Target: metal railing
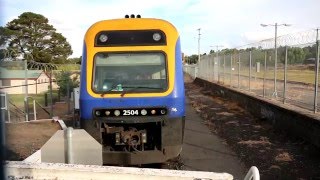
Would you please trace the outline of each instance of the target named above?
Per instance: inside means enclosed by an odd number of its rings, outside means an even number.
[[[249,170],[244,179],[245,180],[260,180],[260,176],[258,168],[254,166],[252,166]]]
[[[11,122],[11,118],[12,119],[17,122],[20,122],[25,120],[25,113],[22,109],[15,105],[12,101],[8,99],[9,104],[8,109],[8,122]]]
[[[34,99],[33,97],[29,96],[24,99],[26,105],[26,109],[28,109],[27,113],[25,114],[26,118],[25,117],[26,121],[30,121],[30,115],[33,115],[33,120],[37,120],[37,108],[36,106],[40,107],[40,109],[44,111],[49,116],[50,116],[50,112]],[[29,111],[30,108],[29,99],[32,101],[32,107],[31,109],[33,110],[31,114]]]

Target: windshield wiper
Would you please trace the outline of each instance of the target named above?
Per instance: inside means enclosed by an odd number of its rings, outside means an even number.
[[[109,90],[102,93],[101,96],[101,97],[105,97],[103,96],[109,93],[109,92],[113,92],[118,86],[120,84],[113,84]]]
[[[125,91],[122,92],[120,96],[122,97],[127,93],[132,92],[137,89],[154,89],[163,90],[163,88],[155,87],[141,86],[124,86],[121,88],[132,88],[132,89]]]

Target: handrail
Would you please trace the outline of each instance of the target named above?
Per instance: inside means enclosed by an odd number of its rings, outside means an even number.
[[[8,99],[9,104],[10,104],[14,107],[16,107],[14,108],[20,111],[20,113],[25,114],[25,112],[18,107],[12,102]]]
[[[35,102],[35,103],[49,115],[50,115],[50,112],[45,109],[41,104],[36,101]]]
[[[260,180],[260,176],[258,168],[256,166],[252,166],[249,170],[244,179],[245,180]]]
[[[9,117],[10,121],[8,121],[10,124],[11,120],[11,119],[15,119],[16,121],[20,122],[22,118],[24,121],[25,115],[25,114],[19,111],[16,110],[18,109],[11,109],[9,110],[8,111],[9,115],[8,115],[10,118]]]
[[[28,99],[34,100],[33,101],[33,108],[34,116],[34,120],[36,120],[36,106],[35,106],[36,104],[49,115],[51,114],[39,103],[31,96],[28,96],[24,99],[25,101],[28,109],[29,104],[28,103]],[[26,121],[29,121],[29,114],[26,114]]]

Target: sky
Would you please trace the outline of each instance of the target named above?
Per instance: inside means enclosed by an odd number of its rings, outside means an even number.
[[[218,45],[220,48],[232,48],[274,37],[274,27],[271,26],[265,27],[260,26],[261,23],[265,24],[286,23],[292,25],[288,27],[282,26],[278,28],[278,35],[289,34],[320,27],[320,1],[318,0],[219,0],[126,0],[0,0],[0,26],[5,26],[6,23],[16,18],[24,12],[33,12],[44,16],[49,19],[49,24],[53,25],[67,40],[71,44],[73,51],[72,57],[80,57],[82,52],[82,47],[84,35],[87,29],[94,23],[101,20],[110,19],[122,18],[127,14],[140,14],[142,17],[163,19],[169,21],[177,28],[180,35],[182,50],[186,55],[198,54],[198,30],[200,27],[200,54],[209,53],[210,49],[216,50]]]

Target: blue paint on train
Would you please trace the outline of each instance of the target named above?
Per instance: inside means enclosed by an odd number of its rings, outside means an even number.
[[[86,89],[87,85],[86,78],[87,69],[86,71],[87,60],[87,48],[84,42],[83,53],[82,58],[81,71],[80,96],[80,118],[83,120],[93,120],[93,114],[92,112],[94,108],[121,108],[144,107],[166,107],[168,110],[168,115],[170,118],[181,117],[185,116],[185,101],[184,82],[182,68],[182,60],[181,53],[180,38],[176,41],[175,54],[175,77],[174,88],[172,92],[168,96],[162,97],[140,97],[128,98],[124,97],[118,98],[108,98],[108,94],[105,95],[105,98],[95,98],[89,95]]]

